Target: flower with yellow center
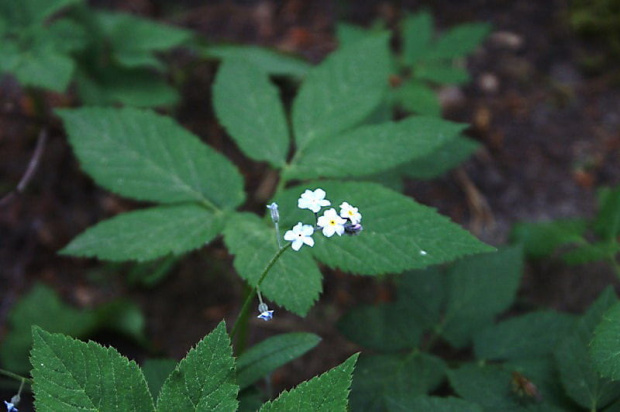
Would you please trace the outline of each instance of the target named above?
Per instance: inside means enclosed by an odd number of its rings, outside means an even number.
[[[346,220],[340,217],[337,213],[335,209],[331,208],[331,209],[326,210],[323,216],[319,217],[317,221],[317,225],[322,228],[322,232],[324,236],[329,237],[333,236],[335,233],[341,236],[345,230],[344,226],[346,222]]]

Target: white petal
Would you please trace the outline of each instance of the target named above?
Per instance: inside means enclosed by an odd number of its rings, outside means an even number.
[[[309,246],[312,247],[314,246],[314,239],[310,237],[305,237],[307,238],[303,238],[303,242]]]
[[[296,251],[298,251],[301,247],[303,244],[303,240],[301,239],[296,239],[296,240],[292,242],[292,249]]]

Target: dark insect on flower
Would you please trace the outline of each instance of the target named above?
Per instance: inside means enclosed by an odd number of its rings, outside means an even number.
[[[513,392],[522,397],[527,397],[535,400],[539,402],[542,401],[542,396],[537,387],[532,382],[519,372],[513,371],[512,374],[512,386]]]
[[[357,235],[363,230],[363,226],[359,223],[357,223],[353,224],[349,222],[344,225],[344,232],[348,235]]]

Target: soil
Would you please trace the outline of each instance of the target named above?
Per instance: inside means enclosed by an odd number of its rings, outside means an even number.
[[[330,2],[325,0],[176,2],[174,7],[161,0],[136,0],[128,1],[95,1],[97,6],[137,13],[194,29],[209,41],[264,45],[299,54],[315,63],[336,47],[334,24],[340,20],[366,25],[381,17],[393,26],[405,11],[428,7],[434,14],[439,31],[466,21],[492,22],[495,32],[468,61],[473,81],[465,87],[441,90],[446,118],[471,124],[467,135],[483,143],[483,149],[456,171],[430,182],[406,181],[406,192],[419,202],[433,206],[493,246],[507,243],[511,226],[518,221],[540,221],[570,217],[589,217],[595,213],[596,187],[620,183],[620,93],[613,69],[604,67],[595,76],[585,72],[581,63],[584,49],[593,48],[567,26],[568,2],[559,0],[542,2],[470,0],[466,1]],[[155,288],[143,288],[124,281],[131,266],[110,267],[94,260],[67,258],[56,254],[67,242],[94,223],[141,205],[115,196],[98,187],[81,171],[57,120],[42,125],[32,118],[29,100],[14,82],[5,78],[0,88],[0,195],[14,190],[29,164],[41,126],[46,128],[49,135],[35,174],[25,191],[0,206],[0,340],[10,332],[6,317],[15,303],[37,281],[53,287],[67,302],[84,309],[126,295],[140,304],[147,321],[147,334],[155,346],[151,353],[117,336],[96,336],[101,342],[114,344],[121,352],[139,361],[150,356],[167,356],[179,359],[223,318],[231,325],[241,304],[243,289],[231,267],[232,259],[220,240],[188,256]],[[282,332],[311,331],[323,337],[319,347],[274,374],[274,389],[279,392],[334,366],[359,349],[340,336],[333,326],[342,313],[357,303],[385,300],[390,288],[380,281],[325,270],[324,293],[306,319],[282,312],[269,324],[256,320],[251,327],[251,343]],[[620,285],[606,265],[568,267],[557,261],[529,262],[520,295],[529,304],[580,313],[608,284]],[[210,87],[216,68],[216,63],[191,64],[191,57],[180,53],[172,63],[188,71],[183,102],[174,115],[184,126],[233,159],[248,179],[248,191],[257,191],[268,172],[264,166],[246,161],[216,123],[210,103]],[[45,94],[49,106],[66,104],[66,97]],[[244,206],[248,210],[263,212],[265,206],[258,201]],[[13,394],[0,389],[3,400]],[[29,410],[27,395],[21,410]]]

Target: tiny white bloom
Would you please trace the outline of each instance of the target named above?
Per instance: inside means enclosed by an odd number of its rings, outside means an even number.
[[[340,206],[340,216],[346,219],[348,218],[353,225],[361,222],[362,217],[360,213],[358,212],[358,208],[354,207],[347,202],[343,202]]]
[[[314,239],[311,237],[314,231],[313,227],[309,225],[305,225],[300,222],[285,233],[284,238],[286,240],[292,242],[292,246],[293,250],[297,251],[305,244],[311,247],[314,245]]]
[[[322,207],[328,206],[332,203],[330,201],[325,199],[326,192],[319,188],[313,191],[309,190],[305,191],[298,200],[298,207],[301,209],[310,209],[313,213],[318,213]]]
[[[340,236],[344,233],[346,220],[340,217],[337,213],[335,209],[331,208],[326,211],[322,216],[318,218],[317,223],[318,226],[322,227],[322,233],[327,237],[331,237],[336,233]]]
[[[279,221],[279,214],[278,207],[277,203],[273,202],[272,204],[266,206],[270,211],[271,218],[274,223],[278,223]]]
[[[265,321],[268,321],[272,319],[274,311],[272,310],[266,310],[256,317]]]

